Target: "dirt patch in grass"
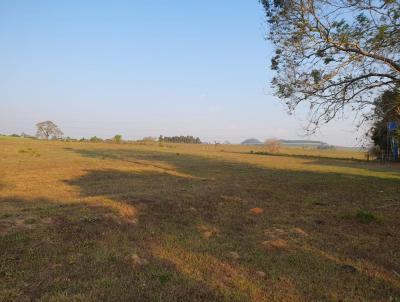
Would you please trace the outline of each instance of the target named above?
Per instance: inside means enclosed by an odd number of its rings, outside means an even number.
[[[262,244],[269,250],[275,250],[288,251],[290,248],[289,244],[286,240],[282,239],[271,239],[273,240],[268,240],[263,242]]]
[[[198,230],[201,234],[203,238],[208,239],[213,236],[217,235],[219,231],[218,230],[216,227],[204,225],[200,225],[196,228],[198,228]]]
[[[263,213],[263,209],[261,208],[255,207],[257,208],[252,208],[248,211],[252,214],[255,215],[259,215]]]

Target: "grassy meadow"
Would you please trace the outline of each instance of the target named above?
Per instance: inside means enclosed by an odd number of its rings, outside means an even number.
[[[400,167],[363,161],[364,155],[354,151],[284,149],[278,154],[262,154],[264,147],[198,145],[118,144],[45,141],[1,137],[0,142],[0,301],[400,301]]]

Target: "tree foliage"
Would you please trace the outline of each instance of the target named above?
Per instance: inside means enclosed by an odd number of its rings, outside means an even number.
[[[375,105],[372,117],[373,123],[369,134],[375,146],[379,146],[381,150],[387,150],[387,133],[387,128],[388,122],[397,122],[398,125],[400,125],[400,89],[394,89],[392,90],[387,90],[380,96],[375,100]],[[400,139],[399,133],[396,134]]]
[[[116,134],[113,138],[113,140],[114,142],[120,144],[118,143],[122,143],[122,135],[118,134]]]
[[[58,139],[62,137],[63,133],[58,127],[56,124],[51,121],[43,121],[45,122],[40,122],[36,124],[37,130],[36,136],[39,138],[50,139],[48,138]]]
[[[400,82],[400,0],[260,0],[265,10],[269,28],[268,38],[275,44],[275,54],[272,59],[271,68],[277,72],[272,82],[276,95],[285,101],[291,113],[301,104],[308,104],[310,111],[310,125],[312,130],[322,123],[329,122],[345,109],[349,108],[357,112],[362,112],[373,105],[374,97],[384,90],[391,89]]]
[[[96,136],[94,136],[90,138],[89,141],[92,142],[103,142],[103,139],[100,138]]]

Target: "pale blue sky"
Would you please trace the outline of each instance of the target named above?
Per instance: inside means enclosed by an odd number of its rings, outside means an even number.
[[[206,141],[223,140],[238,142],[250,137],[262,139],[273,137],[293,139],[303,137],[304,115],[288,116],[283,105],[272,94],[268,84],[273,73],[268,69],[272,46],[264,39],[264,20],[262,8],[257,0],[221,0],[195,1],[187,0],[121,1],[82,0],[48,1],[0,0],[0,133],[35,133],[35,122],[51,120],[58,124],[65,134],[74,137],[89,137],[95,135],[106,138],[120,132],[125,138],[136,139],[144,136],[175,135],[195,135]],[[356,145],[352,120],[336,122],[324,128],[314,139],[321,139],[330,143],[351,146]]]

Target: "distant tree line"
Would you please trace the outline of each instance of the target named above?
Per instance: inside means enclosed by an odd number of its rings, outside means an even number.
[[[196,144],[200,144],[202,143],[200,139],[201,138],[190,136],[175,136],[169,137],[160,135],[160,136],[158,140],[159,142],[174,143],[179,143]]]
[[[20,134],[22,135],[13,134],[8,136],[15,137],[19,137],[35,139],[53,140],[57,140],[69,142],[86,142],[99,143],[103,142],[108,143],[115,143],[119,144],[126,143],[157,143],[157,139],[159,143],[175,143],[198,144],[202,144],[200,138],[192,136],[173,136],[169,137],[160,135],[158,139],[155,137],[147,136],[140,140],[123,140],[122,135],[117,133],[114,137],[107,139],[103,139],[99,137],[95,136],[88,138],[83,137],[79,139],[65,136],[58,126],[52,121],[44,121],[36,124],[37,131],[36,136],[32,136],[25,133]]]
[[[32,136],[27,134],[23,132],[20,134],[16,134],[14,133],[9,135],[5,134],[0,134],[0,136],[5,136],[19,138],[24,138],[37,139],[37,137],[36,136]]]
[[[118,134],[117,134],[113,137],[108,139],[104,139],[96,136],[94,136],[88,139],[83,137],[80,139],[79,140],[68,137],[63,140],[67,141],[73,141],[86,142],[99,143],[103,142],[110,143],[115,143],[119,144],[125,142],[122,138],[122,135]]]
[[[319,145],[318,144],[317,149],[322,150],[335,150],[336,148],[335,146],[327,144],[322,144],[324,145]]]

